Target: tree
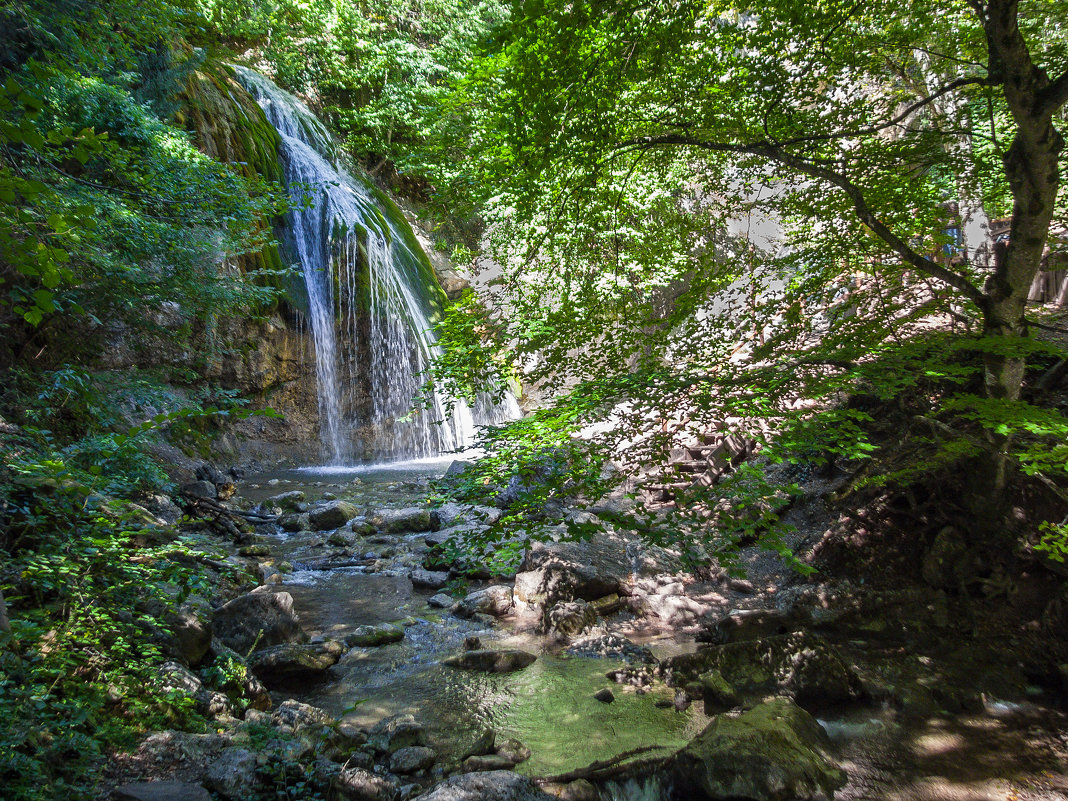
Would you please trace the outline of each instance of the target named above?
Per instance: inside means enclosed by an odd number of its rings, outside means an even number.
[[[634,0],[582,3],[531,0],[516,7],[507,35],[468,98],[489,87],[502,110],[495,120],[494,155],[506,152],[507,190],[490,202],[488,213],[509,294],[501,315],[521,350],[542,355],[535,377],[558,387],[577,381],[617,382],[604,399],[617,415],[623,401],[645,409],[654,395],[681,403],[760,416],[785,397],[828,398],[889,377],[870,366],[935,314],[982,335],[934,349],[953,360],[965,349],[982,357],[981,392],[960,386],[956,410],[988,431],[983,495],[1006,484],[1009,467],[1024,461],[1010,435],[1031,411],[1019,405],[1027,355],[1044,348],[1030,340],[1025,305],[1055,215],[1065,215],[1059,192],[1063,139],[1058,129],[1068,95],[1068,46],[1061,2],[890,2],[650,2]],[[1010,238],[987,268],[974,241],[962,261],[947,230],[951,205],[1011,213]],[[783,249],[762,252],[728,229],[746,208],[781,221]],[[910,387],[928,372],[962,383],[928,346],[895,363],[912,371]],[[860,415],[847,420],[832,414],[841,441],[852,438]],[[750,357],[743,366],[727,361],[741,343]],[[794,430],[813,430],[811,415],[800,414]],[[1063,431],[1063,419],[1054,414],[1044,432]]]

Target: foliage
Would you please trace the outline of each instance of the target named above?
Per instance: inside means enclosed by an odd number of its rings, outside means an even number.
[[[95,776],[105,749],[131,744],[137,733],[153,727],[202,725],[187,697],[165,690],[155,669],[162,661],[163,615],[192,593],[205,591],[204,577],[184,559],[189,549],[181,540],[151,547],[138,543],[147,526],[143,511],[99,494],[126,473],[106,475],[78,468],[62,454],[24,437],[6,437],[5,479],[0,486],[0,511],[3,533],[0,544],[5,561],[0,586],[9,607],[12,631],[0,634],[0,741],[5,758],[0,765],[7,797],[19,800],[53,798],[57,792],[74,799],[95,797]]]
[[[942,8],[928,2],[800,5],[794,2],[657,4],[626,0],[595,6],[546,0],[518,7],[494,51],[481,58],[450,102],[477,120],[469,172],[487,177],[480,193],[495,260],[504,270],[495,285],[497,311],[481,328],[496,344],[458,327],[471,355],[523,364],[527,381],[556,396],[550,415],[565,420],[575,410],[569,437],[585,427],[591,452],[611,453],[628,475],[654,482],[680,482],[667,460],[672,451],[723,424],[759,440],[768,459],[856,472],[852,489],[903,491],[914,484],[939,483],[961,469],[976,479],[990,471],[974,466],[1006,460],[1037,479],[1065,487],[1062,410],[1041,407],[1028,384],[1006,385],[1007,363],[1033,378],[1064,352],[1026,337],[1022,303],[1039,258],[1019,238],[995,275],[974,239],[961,253],[949,229],[953,209],[995,215],[1022,209],[1012,165],[1036,121],[1021,110],[1006,75],[1022,66],[1000,52],[971,3]],[[710,490],[696,486],[677,497],[677,510],[701,509],[686,528],[697,538],[725,524],[744,538],[772,536],[780,489],[749,474]],[[1035,87],[1050,87],[1034,107],[1055,108],[1053,128],[1062,120],[1068,48],[1055,3],[1019,8],[1021,46],[1038,70]],[[487,439],[492,466],[515,471],[509,455],[536,446],[536,435],[522,422]],[[470,363],[441,360],[437,382],[480,374]],[[1014,3],[982,6],[996,22],[1017,17]],[[1055,184],[1042,201],[1065,221],[1063,195]],[[996,525],[987,508],[971,507],[977,533]],[[956,484],[972,500],[985,490]],[[580,472],[572,493],[582,495],[586,480]]]

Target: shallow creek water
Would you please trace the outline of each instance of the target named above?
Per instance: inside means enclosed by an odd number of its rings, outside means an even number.
[[[268,537],[273,553],[295,565],[278,589],[291,593],[305,628],[310,634],[339,635],[360,625],[406,621],[405,638],[396,644],[350,650],[321,683],[290,688],[279,697],[295,697],[362,727],[392,714],[411,713],[426,727],[430,742],[444,757],[455,756],[484,726],[497,730],[499,740],[516,737],[533,751],[517,772],[543,776],[576,769],[631,749],[656,744],[669,753],[695,737],[709,722],[697,703],[680,712],[662,705],[673,696],[664,686],[640,696],[631,688],[611,684],[604,675],[622,662],[567,655],[508,618],[489,628],[428,606],[433,591],[414,589],[406,574],[419,561],[423,535],[375,536],[357,544],[352,557],[380,556],[373,572],[361,567],[310,569],[338,548],[326,545],[324,534],[278,532]],[[849,784],[835,797],[849,801],[1047,801],[1068,798],[1068,725],[1063,714],[1040,707],[991,702],[982,714],[903,721],[889,710],[861,709],[820,720],[830,736],[834,753],[850,775]],[[345,469],[333,468],[294,470],[251,477],[239,487],[241,495],[255,502],[299,488],[312,503],[328,492],[357,505],[363,511],[413,505],[425,494],[426,479],[443,474],[449,458]],[[464,637],[476,634],[489,648],[519,648],[538,654],[537,662],[512,674],[485,674],[442,667],[439,660],[461,651]],[[653,778],[604,787],[605,796],[616,801],[652,801],[669,797],[669,790]],[[637,640],[660,658],[694,648],[694,642],[666,637]],[[592,698],[603,687],[611,687],[616,700],[608,705]]]
[[[368,726],[391,714],[411,713],[427,728],[429,740],[440,752],[453,753],[485,726],[495,729],[499,739],[516,738],[532,749],[532,757],[516,769],[533,776],[560,773],[652,743],[671,749],[681,747],[704,728],[709,721],[696,705],[683,712],[655,705],[673,697],[667,688],[642,695],[606,680],[605,673],[624,664],[615,660],[567,656],[558,648],[548,648],[544,637],[515,631],[507,620],[492,629],[426,605],[433,591],[412,588],[403,554],[418,547],[423,535],[382,535],[357,548],[397,560],[371,573],[364,568],[307,569],[332,549],[321,546],[322,535],[278,533],[269,538],[274,553],[295,565],[279,589],[291,593],[305,629],[312,634],[339,634],[361,625],[408,620],[403,641],[391,645],[351,649],[332,670],[328,682],[296,688],[289,694],[357,725]],[[289,490],[303,490],[311,502],[330,492],[365,510],[412,505],[427,477],[440,476],[450,460],[420,460],[376,467],[295,470],[251,477],[240,489],[242,495],[256,502]],[[440,660],[461,651],[464,638],[473,634],[490,648],[519,648],[539,655],[536,663],[510,674],[485,674],[440,666]],[[660,658],[686,647],[669,638],[644,642]],[[617,699],[608,704],[595,700],[593,694],[610,686]]]

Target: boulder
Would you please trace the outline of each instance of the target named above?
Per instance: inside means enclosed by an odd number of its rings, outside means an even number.
[[[409,746],[396,750],[389,759],[389,768],[391,772],[404,775],[410,774],[429,769],[436,760],[436,752],[431,748],[424,746]]]
[[[544,610],[541,626],[542,633],[553,634],[563,638],[570,638],[581,634],[597,624],[597,614],[591,605],[584,601],[561,601]]]
[[[420,532],[432,531],[437,528],[430,509],[425,507],[408,507],[400,509],[380,509],[368,515],[367,519],[378,531],[387,533]]]
[[[532,754],[531,749],[517,739],[511,738],[496,746],[496,754],[508,760],[513,764],[519,764],[529,759]]]
[[[173,633],[175,645],[179,656],[190,666],[197,666],[204,658],[210,649],[212,637],[212,627],[210,622],[201,619],[194,610],[185,607],[168,612],[163,619]]]
[[[157,781],[153,782],[140,782],[124,785],[113,790],[111,796],[112,801],[212,801],[211,797],[206,789],[200,784],[187,782],[169,781]]]
[[[409,577],[415,587],[431,589],[435,590],[440,589],[447,584],[449,577],[448,572],[442,571],[430,571],[422,568],[411,571]]]
[[[269,685],[300,679],[315,678],[338,662],[346,649],[342,644],[333,640],[301,644],[283,644],[256,651],[250,658],[249,665],[259,678]]]
[[[205,776],[205,785],[223,798],[243,801],[253,795],[257,780],[256,770],[257,762],[255,754],[244,748],[232,747],[223,750],[217,759],[208,766]]]
[[[278,507],[285,511],[293,512],[297,512],[301,511],[301,506],[306,498],[305,492],[298,490],[293,490],[270,497],[266,500],[264,505],[270,507]]]
[[[661,663],[660,672],[674,686],[683,687],[709,671],[718,671],[740,701],[755,700],[769,694],[786,694],[808,709],[855,700],[861,696],[860,682],[853,670],[845,664],[830,644],[820,636],[805,632],[788,634],[700,649],[694,653],[675,656]]]
[[[751,610],[732,610],[726,614],[704,622],[695,639],[699,642],[718,644],[751,640],[789,633],[795,626],[795,617],[791,612],[775,609],[753,609]]]
[[[218,496],[218,491],[215,484],[209,481],[201,480],[187,483],[181,486],[181,493],[189,497],[205,499],[216,499]]]
[[[343,642],[348,647],[376,647],[401,641],[404,637],[404,630],[391,624],[385,623],[372,626],[362,626],[343,636]]]
[[[493,801],[553,801],[554,797],[544,792],[530,779],[506,770],[467,773],[451,777],[429,791],[417,797],[414,801]]]
[[[281,516],[278,522],[280,527],[287,532],[296,532],[310,529],[310,515],[307,513],[289,512]]]
[[[339,528],[347,523],[358,515],[358,509],[350,503],[343,501],[333,501],[310,512],[309,517],[309,524],[313,530],[321,531]]]
[[[364,768],[347,764],[338,774],[331,783],[329,798],[335,801],[394,801],[398,788],[397,784],[384,777],[378,776]]]
[[[437,593],[426,601],[430,607],[442,609],[450,608],[454,603],[454,599],[446,593]]]
[[[832,799],[835,791],[846,783],[846,775],[826,754],[827,737],[815,719],[788,699],[778,698],[765,702],[739,715],[720,715],[695,739],[671,758],[665,769],[679,797],[697,801],[729,799],[747,799],[751,801],[777,801],[817,799]]]
[[[219,608],[213,616],[212,627],[217,638],[226,646],[241,654],[248,654],[254,647],[261,648],[277,645],[304,642],[307,638],[294,611],[292,595],[285,592],[254,592],[236,598]]]
[[[469,594],[457,604],[454,613],[460,617],[469,618],[478,613],[488,614],[498,617],[508,614],[513,604],[513,591],[511,587],[506,585],[493,585]]]
[[[516,650],[471,650],[442,660],[442,664],[451,667],[467,670],[496,673],[514,672],[530,665],[537,659],[535,655],[524,651]]]

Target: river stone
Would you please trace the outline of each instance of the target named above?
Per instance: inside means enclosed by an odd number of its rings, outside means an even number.
[[[469,741],[461,751],[461,758],[464,759],[471,756],[480,756],[495,752],[496,738],[496,732],[492,729],[488,728],[484,728],[474,734],[473,739]]]
[[[219,757],[209,765],[205,774],[205,783],[207,787],[224,798],[243,801],[253,794],[257,779],[256,771],[257,765],[256,755],[244,748],[231,747],[223,750]]]
[[[422,568],[411,571],[409,577],[415,587],[419,587],[431,589],[439,589],[445,586],[448,581],[449,576],[448,572],[440,571],[430,571]]]
[[[344,635],[343,640],[347,647],[376,647],[397,642],[405,638],[403,629],[387,623],[371,626],[361,626],[352,632]]]
[[[287,532],[298,532],[310,529],[310,517],[309,513],[303,512],[289,512],[281,516],[278,522],[280,527]]]
[[[305,501],[306,497],[305,492],[298,490],[293,490],[270,497],[266,500],[265,505],[272,507],[278,507],[286,511],[293,512],[300,511],[300,504]]]
[[[155,782],[140,782],[124,785],[113,790],[111,797],[112,801],[212,801],[211,797],[206,789],[200,784],[172,781],[157,781]]]
[[[825,750],[828,741],[826,735],[814,718],[787,698],[775,698],[738,715],[720,715],[695,739],[672,757],[666,768],[679,797],[698,801],[728,799],[748,799],[752,801],[772,801],[832,799],[835,791],[846,783],[846,775],[828,756]]]
[[[539,789],[530,779],[506,770],[467,773],[451,777],[426,793],[417,797],[414,801],[491,801],[553,801],[553,797]]]
[[[346,765],[335,778],[331,785],[330,798],[340,801],[393,801],[397,791],[397,784],[383,777],[378,776],[366,769],[359,767]]]
[[[392,754],[403,748],[426,745],[426,737],[424,728],[418,723],[412,715],[401,714],[388,717],[378,722],[370,731],[370,741],[377,747]]]
[[[519,764],[529,759],[532,754],[531,749],[517,739],[511,738],[496,747],[496,754],[507,759],[513,764]]]
[[[248,654],[254,647],[261,648],[283,644],[303,642],[308,638],[301,628],[299,620],[293,608],[293,597],[287,592],[253,592],[234,599],[216,610],[212,623],[216,637],[226,646],[241,654]]]
[[[446,593],[437,593],[426,601],[430,607],[442,609],[450,608],[454,603],[454,599]]]
[[[497,673],[513,672],[524,668],[536,661],[536,656],[527,652],[518,650],[472,650],[442,660],[442,664],[451,667],[467,670]]]
[[[853,670],[844,663],[830,644],[820,636],[805,631],[701,649],[694,653],[675,656],[661,663],[660,671],[673,686],[682,687],[707,672],[716,670],[744,703],[746,699],[755,700],[772,693],[787,693],[803,706],[813,708],[857,699],[861,694],[860,682]]]
[[[301,644],[283,644],[256,651],[250,658],[249,665],[259,678],[269,685],[304,678],[315,678],[338,662],[345,650],[342,644],[333,640]]]
[[[430,509],[423,507],[410,507],[401,509],[379,509],[368,516],[368,521],[374,525],[379,531],[389,533],[414,532],[422,532],[431,531],[437,528],[432,517]]]
[[[428,769],[436,762],[436,754],[433,749],[425,746],[409,746],[399,749],[393,753],[389,762],[389,768],[391,772],[404,775]]]
[[[321,531],[339,528],[358,515],[358,509],[350,503],[343,501],[335,501],[313,511],[309,515],[309,521],[311,528],[317,531]]]
[[[541,625],[544,634],[555,634],[565,638],[573,637],[583,633],[597,624],[597,614],[590,604],[581,600],[575,601],[562,601],[558,602],[544,612]]]
[[[454,610],[454,614],[466,618],[470,618],[479,613],[489,614],[498,617],[507,614],[513,605],[513,591],[511,587],[506,585],[494,585],[471,593],[461,600]]]

